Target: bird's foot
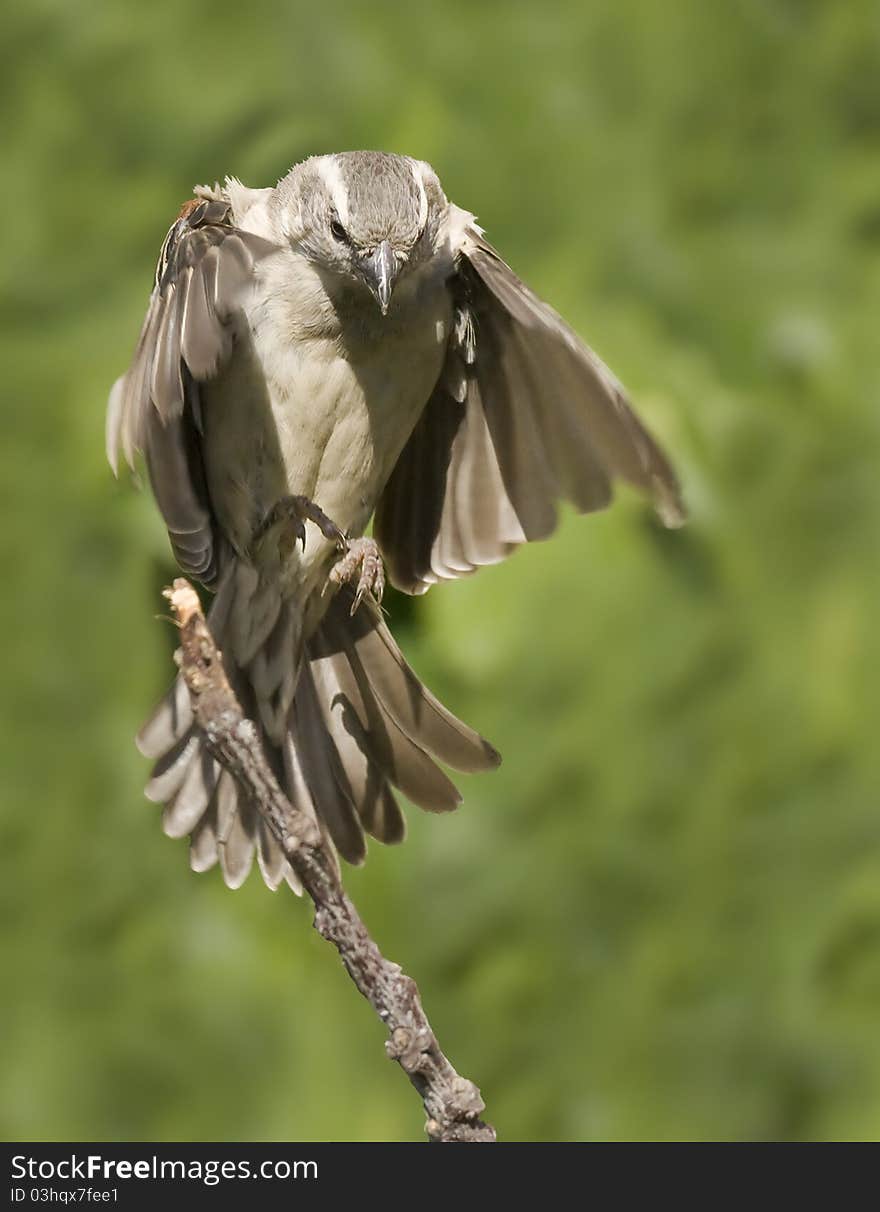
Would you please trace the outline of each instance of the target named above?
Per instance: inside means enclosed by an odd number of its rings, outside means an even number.
[[[377,545],[373,539],[361,537],[346,542],[346,553],[338,560],[329,573],[329,581],[337,586],[353,582],[357,576],[357,587],[351,610],[352,615],[356,612],[366,594],[370,594],[377,603],[381,603],[385,587],[384,565]]]
[[[310,521],[317,526],[325,537],[336,544],[340,551],[346,551],[348,544],[344,532],[313,502],[309,498],[299,495],[292,495],[281,498],[268,512],[255,533],[253,541],[254,545],[260,542],[271,529],[279,523],[284,523],[286,535],[292,536],[291,550],[299,540],[305,550],[306,536],[305,522]]]

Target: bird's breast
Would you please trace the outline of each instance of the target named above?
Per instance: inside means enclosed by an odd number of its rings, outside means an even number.
[[[215,509],[225,530],[233,530],[238,549],[280,496],[305,494],[352,537],[364,531],[386,482],[440,374],[451,320],[451,303],[442,282],[433,289],[403,290],[385,318],[370,299],[362,308],[334,308],[317,277],[300,271],[297,282],[271,282],[255,296],[240,332],[230,366],[212,386],[205,417],[206,464]],[[310,532],[305,562],[328,561],[333,552]]]

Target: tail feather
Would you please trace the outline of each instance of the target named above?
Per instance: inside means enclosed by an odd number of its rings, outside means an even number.
[[[405,822],[402,811],[394,798],[385,775],[373,755],[367,740],[365,730],[350,698],[341,690],[341,676],[345,668],[344,661],[336,656],[311,658],[308,669],[315,687],[315,695],[323,726],[338,760],[343,787],[356,808],[368,832],[378,840],[389,843],[401,842],[405,835]]]
[[[192,712],[190,695],[183,678],[177,678],[171,691],[163,699],[155,711],[137,734],[136,745],[144,757],[155,759],[165,757],[173,747],[190,729],[192,722]]]
[[[288,865],[283,852],[263,819],[261,817],[257,824],[257,855],[260,871],[264,881],[271,890],[276,890],[284,879]]]
[[[255,847],[254,842],[257,821],[255,809],[240,792],[237,785],[229,771],[223,771],[218,782],[216,800],[218,824],[218,855],[225,883],[232,889],[241,887],[250,872],[253,863]]]
[[[163,814],[163,830],[170,838],[181,838],[193,833],[206,811],[213,797],[221,769],[204,746],[200,746],[187,768],[186,775],[176,795],[166,803]]]
[[[325,663],[324,680],[330,691],[329,701],[333,710],[329,726],[329,735],[335,742],[342,732],[348,734],[363,751],[370,765],[380,772],[383,783],[389,781],[421,808],[431,811],[449,811],[458,806],[461,798],[455,786],[426,753],[400,727],[373,693],[355,646],[347,645],[342,650],[321,659]],[[356,804],[361,802],[365,788],[355,783],[353,789]]]
[[[233,571],[222,577],[209,619],[244,711],[262,726],[267,755],[293,805],[316,821],[339,855],[357,865],[366,857],[365,833],[388,844],[402,841],[407,828],[394,788],[423,810],[449,812],[461,802],[460,793],[437,762],[465,772],[490,769],[501,761],[494,747],[448,711],[418,679],[401,654],[374,604],[366,601],[352,617],[352,591],[340,589],[299,658],[299,621],[292,621],[292,604],[284,603],[272,619],[270,610],[260,622],[264,641],[243,668],[236,638],[241,593],[254,602],[256,593],[246,574]],[[146,795],[164,805],[163,826],[169,837],[191,836],[191,868],[202,872],[219,864],[227,886],[240,887],[256,860],[266,885],[275,890],[285,878],[297,893],[302,889],[271,832],[230,775],[209,754],[195,725],[185,684],[180,677],[139,733],[138,748],[156,761]]]
[[[299,620],[292,603],[283,603],[274,623],[263,644],[246,667],[248,680],[253,690],[261,722],[273,737],[278,738],[285,728],[287,714],[295,692],[298,670],[301,663],[299,652]]]
[[[406,820],[400,807],[390,787],[387,783],[382,787],[379,795],[366,800],[360,809],[360,817],[366,831],[377,840],[389,844],[398,844],[404,840],[406,832]]]
[[[192,869],[197,872],[203,872],[209,870],[215,866],[219,860],[217,829],[216,798],[214,799],[194,831],[192,835],[190,849],[190,864]]]
[[[290,715],[286,751],[292,759],[295,755],[299,760],[310,800],[327,829],[339,854],[353,865],[360,865],[366,857],[366,847],[363,832],[358,819],[357,804],[345,775],[337,747],[328,741],[327,729],[319,708],[310,666],[308,661],[302,669]]]
[[[501,756],[485,739],[450,713],[421,682],[407,663],[375,606],[365,602],[352,619],[346,608],[352,597],[349,590],[340,594],[332,605],[318,634],[309,647],[310,657],[344,652],[353,670],[362,672],[370,695],[403,733],[442,762],[464,773],[481,771],[497,767]]]
[[[169,750],[160,756],[153,769],[152,776],[145,789],[146,798],[156,803],[166,804],[176,796],[186,777],[190,764],[198,759],[201,742],[191,726],[185,734],[178,739],[171,738]],[[165,705],[163,701],[158,710],[163,712]]]
[[[285,735],[282,747],[282,754],[284,777],[282,781],[288,796],[294,807],[312,819],[317,824],[325,840],[328,835],[328,824],[317,808],[307,776],[304,761],[304,755],[298,738],[289,732]],[[346,839],[344,833],[338,833],[340,846],[345,844]],[[330,820],[335,823],[331,803],[330,806]],[[333,847],[329,845],[328,850],[333,855]],[[355,853],[355,861],[359,861]]]

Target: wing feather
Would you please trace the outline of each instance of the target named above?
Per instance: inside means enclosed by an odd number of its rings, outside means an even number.
[[[547,537],[556,528],[556,502],[567,499],[581,512],[600,510],[610,504],[613,480],[622,479],[649,495],[665,525],[680,525],[685,517],[678,481],[668,459],[634,412],[619,381],[573,331],[514,274],[472,223],[461,238],[456,272],[451,281],[456,317],[440,379],[386,486],[376,512],[373,528],[394,584],[410,593],[421,593],[438,580],[455,578],[504,559],[518,544]]]
[[[276,250],[274,244],[233,226],[229,202],[213,197],[187,203],[165,238],[156,271],[154,288],[131,366],[112,388],[107,413],[107,454],[112,467],[117,472],[119,451],[131,466],[138,451],[145,454],[153,491],[168,528],[174,554],[184,572],[211,584],[217,573],[213,517],[203,471],[198,439],[201,426],[198,384],[215,376],[229,356],[233,340],[231,318],[240,306],[256,261]]]

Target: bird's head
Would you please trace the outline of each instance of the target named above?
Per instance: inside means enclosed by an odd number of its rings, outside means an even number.
[[[285,239],[320,269],[361,283],[370,290],[383,314],[387,313],[397,282],[433,258],[443,238],[443,223],[449,205],[435,173],[427,163],[402,156],[377,152],[348,152],[312,158],[294,167],[276,188],[278,220]]]

